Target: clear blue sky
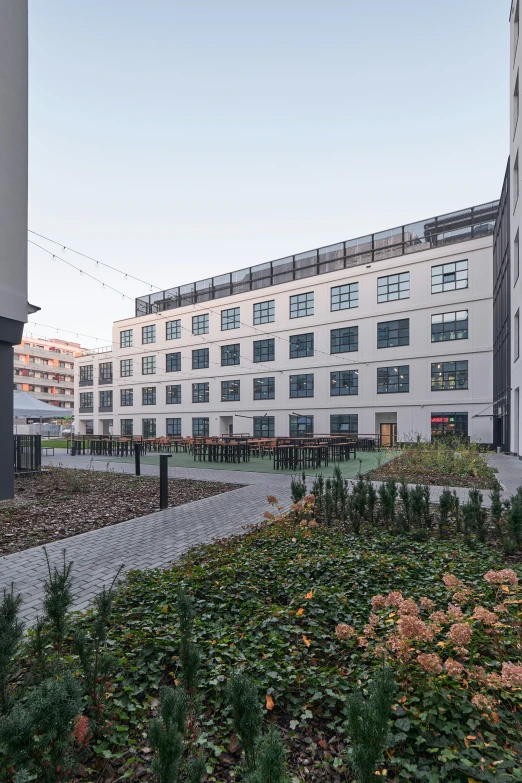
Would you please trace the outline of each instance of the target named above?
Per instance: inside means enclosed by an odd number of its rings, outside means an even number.
[[[508,151],[509,69],[509,1],[484,0],[313,0],[30,0],[30,188],[29,227],[165,288],[489,200],[499,197]],[[33,320],[110,340],[111,321],[133,315],[133,305],[36,249],[30,248],[30,300],[43,308]],[[67,252],[65,257],[133,297],[148,292],[144,285],[127,281]],[[52,335],[51,330],[32,327],[34,333]]]

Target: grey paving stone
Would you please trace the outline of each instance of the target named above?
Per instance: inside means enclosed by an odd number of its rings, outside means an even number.
[[[246,526],[260,522],[269,507],[266,500],[268,494],[275,495],[286,508],[290,505],[290,479],[287,475],[175,467],[169,469],[169,476],[243,485],[240,489],[203,499],[51,543],[46,546],[52,564],[59,563],[65,547],[68,559],[73,561],[75,608],[84,609],[104,584],[109,584],[122,564],[126,570],[168,566],[191,547],[242,532]],[[23,616],[27,623],[33,623],[42,605],[42,585],[46,575],[46,566],[43,547],[33,548],[0,558],[0,589],[13,583],[24,599]],[[72,457],[61,455],[43,458],[43,463],[103,471],[108,469],[124,473],[134,473],[133,463],[121,463],[104,458]],[[522,463],[511,457],[492,458],[509,495],[522,481]],[[158,475],[158,466],[142,465],[143,475]],[[436,503],[443,487],[431,487],[432,500]],[[468,490],[458,488],[457,493],[462,501],[467,500]],[[489,504],[489,493],[484,492],[484,503]]]

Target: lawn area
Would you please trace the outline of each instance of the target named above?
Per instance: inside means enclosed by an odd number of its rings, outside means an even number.
[[[41,443],[42,447],[63,448],[67,448],[68,442],[66,439],[42,439]]]
[[[159,478],[115,473],[52,467],[35,474],[19,475],[15,478],[15,500],[0,503],[0,556],[124,521],[151,513],[159,510]],[[169,506],[175,506],[235,489],[241,485],[184,479],[169,479]]]
[[[496,473],[486,462],[476,443],[426,443],[406,444],[396,458],[370,470],[369,477],[374,480],[385,480],[391,478],[398,480],[404,480],[410,483],[428,484],[444,486],[492,489],[496,482]]]
[[[265,473],[294,475],[296,470],[282,470],[274,471],[273,460],[269,458],[251,457],[250,461],[238,463],[205,462],[195,461],[192,454],[180,452],[181,453],[173,453],[169,461],[169,467],[178,467],[223,470],[261,472]],[[354,478],[360,473],[366,473],[394,458],[396,452],[383,450],[372,452],[357,451],[357,458],[339,464],[342,474],[344,478]],[[334,463],[330,463],[329,467],[305,469],[305,474],[309,476],[315,476],[320,473],[327,477],[333,475]],[[159,465],[159,454],[150,454],[141,458],[141,463]],[[134,457],[130,458],[118,458],[118,461],[134,462]]]

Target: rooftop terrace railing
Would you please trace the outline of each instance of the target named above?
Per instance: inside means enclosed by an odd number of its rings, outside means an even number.
[[[495,201],[331,245],[204,280],[136,298],[136,316],[168,310],[293,281],[363,264],[371,263],[424,250],[448,245],[493,234],[499,203]]]

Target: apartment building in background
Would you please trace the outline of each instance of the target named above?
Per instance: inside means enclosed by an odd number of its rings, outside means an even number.
[[[520,118],[520,81],[522,77],[522,62],[520,36],[520,0],[513,0],[510,17],[510,117],[509,140],[510,145],[509,170],[509,214],[505,217],[509,225],[509,286],[510,294],[509,298],[510,352],[510,378],[505,377],[510,389],[510,441],[506,448],[518,456],[521,452],[521,442],[520,391],[522,387],[522,360],[520,356],[520,320],[522,305],[522,280],[520,276],[520,241],[522,237],[522,201],[520,197],[520,167],[522,163],[522,122]]]
[[[29,337],[22,339],[20,344],[14,347],[14,369],[13,390],[27,392],[38,399],[61,408],[72,409],[74,405],[74,357],[82,351],[80,344],[53,338],[47,339]]]
[[[430,439],[452,431],[490,444],[493,439],[493,238],[499,205],[497,201],[350,240],[138,298],[133,317],[114,323],[111,352],[84,354],[76,359],[75,386],[76,430],[87,433],[153,436],[176,435],[219,435],[232,432],[258,436],[344,433],[379,434],[385,444],[420,437]]]

